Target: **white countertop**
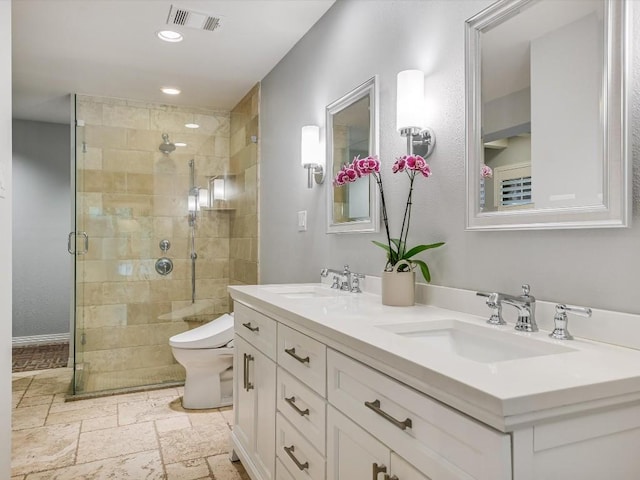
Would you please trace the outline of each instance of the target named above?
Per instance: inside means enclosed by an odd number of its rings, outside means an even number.
[[[233,298],[307,334],[314,336],[331,347],[350,355],[438,400],[502,431],[511,431],[519,426],[640,401],[640,351],[577,338],[569,342],[550,339],[546,330],[533,333],[516,332],[511,324],[504,326],[487,325],[484,317],[428,305],[416,305],[412,307],[383,307],[379,296],[367,293],[357,294],[332,291],[326,285],[312,284],[336,297],[291,298],[276,292],[286,285],[229,286]],[[568,347],[575,351],[490,363],[482,363],[431,348],[414,339],[395,334],[376,326],[420,322],[429,322],[452,318],[484,328],[498,330],[508,335],[524,336],[539,341]],[[302,287],[298,284],[289,287]]]

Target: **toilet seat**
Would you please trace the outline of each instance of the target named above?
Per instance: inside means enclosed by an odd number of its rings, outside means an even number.
[[[171,337],[169,340],[170,345],[175,348],[188,349],[207,349],[222,347],[226,345],[233,339],[234,331],[234,321],[233,316],[226,314],[208,323],[196,328]]]

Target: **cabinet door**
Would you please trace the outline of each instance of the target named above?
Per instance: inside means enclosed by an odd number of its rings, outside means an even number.
[[[236,351],[234,361],[234,415],[235,419],[234,434],[245,450],[252,464],[251,470],[257,472],[261,480],[270,480],[274,479],[275,463],[275,426],[276,404],[276,366],[274,362],[237,334],[234,339]]]
[[[403,459],[393,452],[392,451],[390,464],[391,466],[391,480],[412,480],[430,480],[430,478],[424,475]]]
[[[390,454],[389,449],[330,405],[327,414],[327,480],[383,480],[385,474],[389,474]]]
[[[247,388],[248,374],[247,367],[249,358],[253,358],[255,349],[251,345],[236,334],[234,338],[235,351],[234,360],[234,396],[233,400],[234,404],[234,434],[247,453],[251,454],[254,450],[255,426],[255,396],[253,390]]]

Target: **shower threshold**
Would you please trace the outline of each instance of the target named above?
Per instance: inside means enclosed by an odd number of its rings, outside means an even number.
[[[185,371],[181,365],[177,364],[162,367],[131,369],[124,372],[119,371],[111,372],[91,372],[87,365],[76,365],[76,374],[77,386],[82,387],[77,389],[75,394],[69,396],[66,401],[115,395],[116,394],[140,392],[163,388],[169,388],[184,385]]]

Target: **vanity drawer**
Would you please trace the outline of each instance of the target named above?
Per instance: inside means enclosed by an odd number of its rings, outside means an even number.
[[[326,353],[327,349],[325,345],[299,332],[281,324],[278,326],[278,344],[277,363],[283,367],[288,371],[323,397],[326,397]]]
[[[282,414],[298,431],[303,433],[305,437],[320,453],[325,454],[325,435],[326,401],[285,371],[279,367],[277,374],[277,408]]]
[[[430,478],[500,480],[511,480],[511,449],[510,436],[497,431],[474,420],[349,357],[329,349],[327,356],[328,379],[327,384],[329,402]]]
[[[276,321],[238,302],[234,302],[234,324],[235,332],[246,340],[270,358],[275,361],[276,357],[276,346],[277,334],[276,336],[277,325]]]
[[[295,480],[325,480],[325,460],[323,456],[315,450],[311,444],[283,417],[281,413],[277,413],[276,418],[276,454],[287,470]]]

